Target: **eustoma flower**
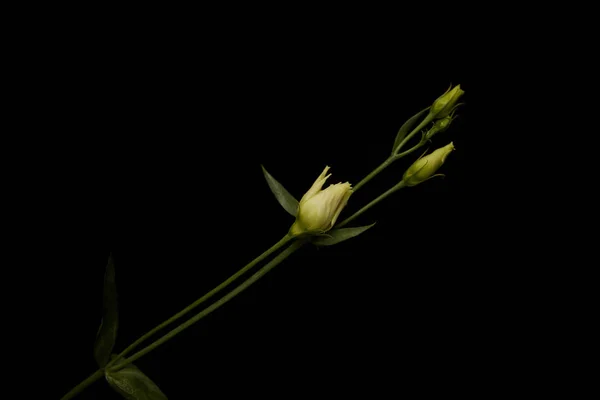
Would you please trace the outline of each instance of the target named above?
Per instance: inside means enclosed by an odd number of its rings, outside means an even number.
[[[306,192],[300,201],[296,220],[290,229],[291,235],[299,235],[303,233],[324,233],[331,229],[334,225],[343,208],[345,207],[352,192],[352,188],[349,182],[333,184],[322,191],[322,188],[326,181],[332,174],[326,175],[330,167],[327,166],[313,184],[311,188]]]

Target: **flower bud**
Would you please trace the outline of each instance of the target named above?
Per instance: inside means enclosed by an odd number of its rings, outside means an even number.
[[[452,142],[447,145],[434,151],[430,154],[419,159],[408,168],[403,177],[403,180],[407,186],[414,186],[432,177],[445,161],[447,156],[455,149]]]
[[[352,189],[350,183],[339,183],[331,185],[322,191],[322,187],[331,174],[326,175],[329,169],[328,165],[299,202],[299,207],[296,219],[290,230],[293,235],[297,235],[308,232],[322,233],[331,229],[334,225],[343,208],[346,206],[348,199],[352,193]]]
[[[427,132],[426,137],[427,139],[431,139],[436,133],[440,133],[446,131],[449,127],[454,118],[453,115],[453,111],[452,113],[443,118],[436,120],[434,124],[431,129]]]
[[[430,114],[436,119],[444,118],[448,115],[454,110],[457,105],[459,99],[464,93],[463,89],[462,91],[459,84],[453,88],[450,89],[436,100],[433,104],[430,110]]]

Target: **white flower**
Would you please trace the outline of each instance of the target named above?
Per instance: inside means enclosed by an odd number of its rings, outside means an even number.
[[[331,229],[334,225],[343,208],[345,207],[352,192],[351,183],[339,183],[331,185],[324,190],[321,189],[331,174],[326,175],[330,167],[327,166],[299,202],[299,208],[296,220],[289,231],[294,235],[298,235],[305,232],[314,233],[322,233]]]

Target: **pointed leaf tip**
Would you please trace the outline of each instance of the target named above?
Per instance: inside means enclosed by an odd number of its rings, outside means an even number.
[[[279,203],[288,213],[294,217],[296,217],[298,210],[298,201],[274,178],[269,174],[265,167],[261,164],[262,170],[269,187]]]

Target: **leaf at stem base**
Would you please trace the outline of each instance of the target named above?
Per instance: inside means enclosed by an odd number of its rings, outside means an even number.
[[[318,246],[328,246],[336,244],[344,241],[351,238],[359,235],[375,225],[375,223],[367,226],[348,228],[333,229],[322,236],[317,237],[311,241],[312,243]]]
[[[105,374],[106,379],[112,388],[123,396],[126,400],[168,400],[156,384],[139,369],[134,364],[130,364],[115,372],[106,371]]]
[[[94,346],[94,357],[99,367],[104,367],[108,362],[114,346],[116,339],[118,327],[118,317],[117,296],[115,280],[115,272],[114,261],[111,253],[109,256],[104,278],[103,299],[103,315]]]

